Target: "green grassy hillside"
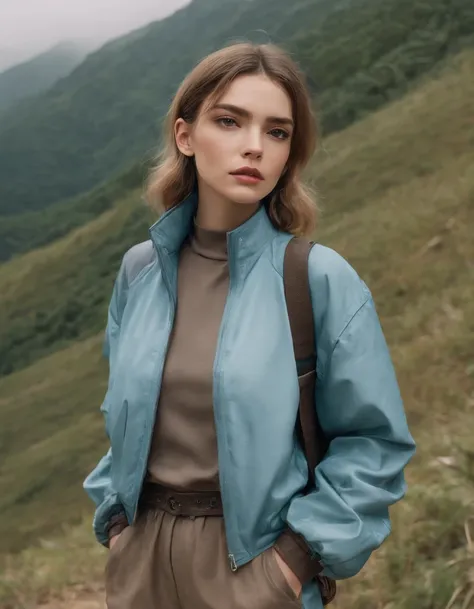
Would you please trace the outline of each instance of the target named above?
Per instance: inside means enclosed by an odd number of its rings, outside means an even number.
[[[81,477],[103,450],[103,428],[96,409],[101,402],[106,388],[106,366],[101,354],[101,337],[94,337],[41,360],[21,373],[12,375],[2,381],[0,391],[0,451],[2,455],[0,473],[0,512],[3,520],[0,545],[1,553],[18,550],[35,542],[39,537],[57,531],[63,524],[77,520],[85,503],[80,484]]]
[[[36,359],[76,340],[91,336],[101,328],[114,279],[123,254],[132,244],[148,239],[149,211],[140,200],[140,190],[130,192],[111,209],[53,245],[33,251],[0,266],[0,366],[0,375],[7,374],[32,362]]]
[[[200,57],[228,42],[244,39],[276,42],[285,46],[301,63],[322,109],[322,122],[326,132],[343,127],[405,92],[410,84],[453,51],[474,41],[474,6],[471,0],[332,0],[254,0],[248,3],[237,0],[196,0],[173,16],[149,26],[135,35],[112,43],[90,56],[72,75],[32,102],[5,114],[0,121],[0,215],[36,210],[85,191],[132,163],[154,153],[159,135],[159,124],[180,81]]]
[[[410,95],[326,141],[312,171],[320,187],[325,214],[317,238],[347,256],[373,290],[396,365],[412,431],[418,441],[418,452],[408,470],[409,494],[393,511],[393,536],[373,558],[361,576],[342,586],[337,606],[341,609],[467,609],[474,580],[472,541],[474,533],[474,455],[472,445],[474,394],[474,300],[473,295],[474,261],[474,127],[472,109],[474,93],[474,52],[459,55],[437,80],[426,83]],[[0,606],[16,608],[64,585],[77,584],[81,575],[90,583],[101,579],[101,557],[92,539],[84,541],[84,527],[74,528],[63,537],[58,529],[79,519],[90,508],[79,484],[106,447],[99,408],[105,388],[106,370],[100,362],[100,334],[72,345],[0,380],[0,547],[3,552],[34,545],[37,540],[58,530],[57,542],[33,548],[8,560],[8,568],[0,578]],[[50,247],[0,266],[0,292],[10,294],[2,314],[11,318],[14,307],[29,299],[29,307],[65,306],[60,292],[70,293],[73,284],[62,285],[71,270],[78,269],[85,252],[99,251],[111,241],[117,255],[126,248],[136,226],[141,226],[136,201],[129,200]],[[87,318],[90,329],[105,324],[104,295],[111,285],[107,278],[107,290],[98,280],[88,294]],[[79,272],[77,279],[78,294],[90,285]],[[95,307],[95,290],[102,295]],[[50,567],[67,562],[67,569]],[[70,550],[77,539],[77,552]]]

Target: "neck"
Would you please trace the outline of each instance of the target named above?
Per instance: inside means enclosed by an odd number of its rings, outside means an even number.
[[[253,204],[239,204],[223,198],[216,193],[200,186],[196,222],[198,226],[204,229],[215,231],[223,231],[228,232],[238,227],[251,217],[257,211],[260,206],[260,201]]]

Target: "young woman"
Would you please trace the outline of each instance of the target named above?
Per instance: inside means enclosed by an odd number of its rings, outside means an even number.
[[[300,395],[283,283],[283,258],[291,236],[312,233],[317,210],[299,178],[313,151],[316,135],[309,96],[297,67],[280,49],[267,45],[237,44],[210,55],[193,70],[180,87],[169,111],[167,142],[161,163],[151,176],[148,195],[167,210],[150,230],[151,240],[134,247],[125,254],[110,303],[106,339],[110,368],[109,386],[102,407],[111,448],[84,483],[96,506],[94,526],[98,540],[111,549],[105,577],[108,609],[250,609],[321,608],[321,591],[315,576],[320,572],[334,579],[354,576],[390,532],[388,507],[403,496],[405,489],[403,470],[414,451],[389,354],[369,290],[345,260],[329,248],[314,245],[309,258],[309,278],[317,347],[316,403],[320,423],[331,445],[316,471],[316,486],[309,494],[304,492],[308,477],[306,461],[294,430]]]

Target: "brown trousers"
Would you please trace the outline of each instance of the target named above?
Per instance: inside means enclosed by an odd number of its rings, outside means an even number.
[[[108,609],[288,609],[302,607],[301,600],[296,597],[275,559],[275,550],[270,548],[233,573],[228,564],[223,518],[219,517],[198,517],[194,519],[172,515],[160,510],[144,512],[133,525],[125,529],[111,550],[106,569],[106,596]]]

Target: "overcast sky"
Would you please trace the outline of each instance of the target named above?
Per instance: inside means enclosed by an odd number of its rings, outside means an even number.
[[[166,15],[183,5],[190,0],[0,0],[0,65],[11,62],[10,58],[25,58],[47,49],[60,41],[78,38],[90,39],[95,42],[101,42],[130,31]]]

